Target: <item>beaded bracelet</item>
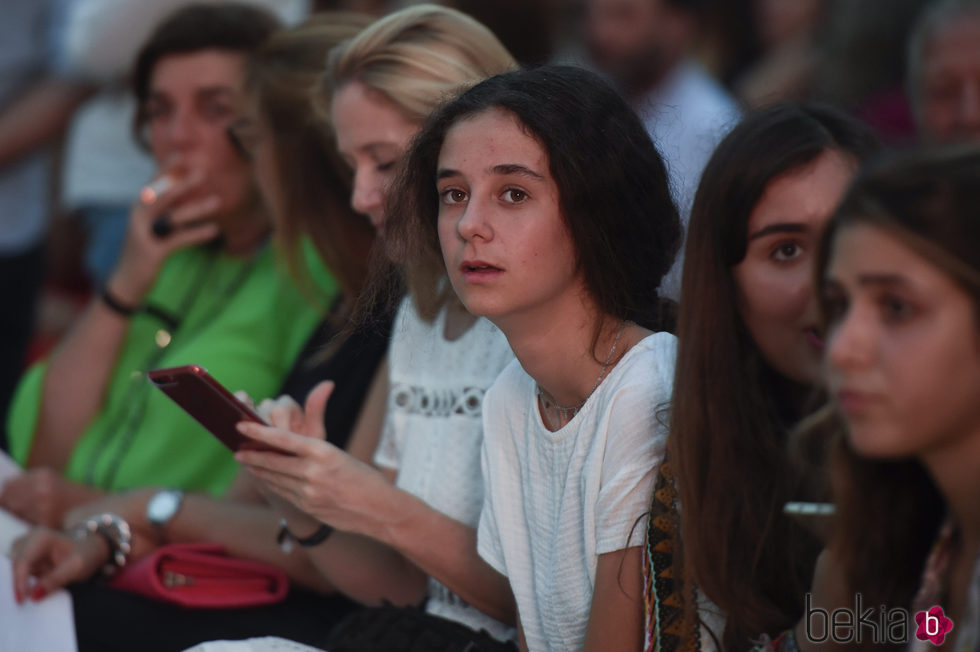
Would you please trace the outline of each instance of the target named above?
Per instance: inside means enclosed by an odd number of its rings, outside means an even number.
[[[102,537],[107,543],[110,553],[110,560],[102,569],[103,575],[110,576],[126,565],[132,550],[132,534],[129,524],[121,517],[115,514],[106,512],[92,517],[74,527],[70,533],[73,539],[80,540],[95,535]]]

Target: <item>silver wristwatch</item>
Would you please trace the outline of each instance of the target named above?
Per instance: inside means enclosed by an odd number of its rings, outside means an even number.
[[[184,492],[176,489],[163,489],[153,495],[147,504],[146,511],[146,517],[148,522],[155,528],[162,531],[173,518],[181,506],[184,496]]]

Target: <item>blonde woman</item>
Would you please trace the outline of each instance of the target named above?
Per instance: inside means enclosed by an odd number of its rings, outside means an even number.
[[[435,629],[446,639],[477,641],[482,647],[494,642],[472,630],[486,629],[496,639],[510,638],[515,617],[513,598],[505,579],[477,556],[475,540],[483,496],[480,463],[483,394],[513,357],[505,336],[494,326],[465,312],[446,282],[439,256],[405,271],[410,295],[399,306],[389,351],[388,406],[374,466],[364,465],[325,441],[321,416],[332,386],[319,386],[308,398],[305,414],[295,405],[283,405],[271,413],[273,428],[241,426],[245,434],[291,452],[294,456],[249,452],[238,457],[267,487],[299,508],[288,519],[288,531],[308,541],[335,531],[308,552],[324,576],[343,592],[365,604],[419,605],[425,599],[425,616],[412,608],[364,611],[330,642],[329,649],[355,649],[377,634],[399,632],[399,638],[372,639],[371,645],[397,650]],[[515,67],[513,59],[488,29],[461,13],[432,5],[421,5],[389,15],[332,53],[323,87],[340,154],[353,173],[352,208],[366,216],[381,234],[390,210],[385,204],[388,185],[409,143],[434,107],[482,79]]]

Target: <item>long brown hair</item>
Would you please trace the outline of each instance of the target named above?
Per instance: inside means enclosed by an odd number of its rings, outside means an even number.
[[[686,583],[694,583],[727,616],[722,640],[726,649],[743,649],[762,632],[775,633],[793,625],[802,612],[804,596],[820,546],[818,540],[783,514],[783,504],[797,493],[799,479],[790,465],[786,445],[788,428],[802,415],[793,384],[768,366],[739,315],[732,269],[746,254],[749,216],[771,181],[810,162],[827,150],[838,150],[861,162],[877,148],[873,134],[859,122],[832,108],[813,104],[782,104],[749,115],[723,140],[707,165],[693,205],[688,234],[678,326],[678,349],[668,453],[676,483],[682,516],[674,547],[685,569]],[[689,636],[696,632],[696,604],[685,603],[685,621]]]
[[[279,31],[250,59],[245,84],[255,99],[259,114],[271,131],[279,197],[273,198],[279,239],[285,251],[290,269],[300,281],[308,281],[302,244],[308,236],[320,257],[337,279],[345,296],[352,300],[360,293],[368,272],[369,254],[375,238],[374,230],[366,219],[356,214],[349,206],[350,174],[337,155],[331,128],[313,108],[314,87],[325,68],[327,53],[340,43],[357,35],[372,19],[364,15],[346,12],[330,12],[317,15],[298,27]]]
[[[847,593],[862,592],[866,604],[908,608],[921,578],[923,565],[947,511],[945,501],[925,467],[916,459],[881,460],[859,457],[849,445],[844,424],[838,421],[832,460],[832,475],[837,517],[830,545],[836,561],[842,565]],[[884,228],[954,280],[974,300],[976,321],[980,325],[980,223],[976,216],[976,189],[980,174],[980,147],[960,145],[898,155],[878,162],[857,179],[825,232],[817,259],[816,284],[822,288],[835,237],[844,226],[861,223]]]

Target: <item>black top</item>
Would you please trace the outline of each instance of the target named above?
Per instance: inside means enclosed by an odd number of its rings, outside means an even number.
[[[324,358],[323,351],[337,333],[337,329],[326,320],[319,326],[307,342],[281,388],[280,394],[287,394],[303,406],[309,391],[322,380],[334,380],[335,388],[327,404],[324,420],[328,441],[341,448],[345,447],[377,368],[387,351],[394,318],[393,311],[376,323],[358,329],[349,335],[329,357]]]

